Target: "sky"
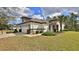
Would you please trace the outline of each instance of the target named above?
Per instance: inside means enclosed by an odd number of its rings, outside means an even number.
[[[27,16],[31,18],[36,18],[43,19],[44,15],[43,14],[42,8],[40,7],[27,7],[26,9],[25,7],[24,13],[27,13],[22,15]],[[14,19],[16,20],[9,21],[9,24],[14,24],[21,23],[23,21],[19,18]],[[29,15],[26,15],[27,14]]]
[[[35,18],[36,17],[41,19],[42,17],[43,19],[43,11],[41,7],[26,7],[29,8],[32,12],[34,14],[30,15],[30,17]]]
[[[27,7],[23,8],[19,8],[21,9],[21,11],[17,13],[23,14],[20,16],[26,16],[32,18],[46,19],[46,17],[50,16],[51,17],[63,14],[63,15],[67,16],[68,15],[72,12],[77,13],[79,12],[79,7]],[[19,18],[17,18],[13,21],[8,22],[10,23],[17,24],[17,23],[21,23],[23,21]]]

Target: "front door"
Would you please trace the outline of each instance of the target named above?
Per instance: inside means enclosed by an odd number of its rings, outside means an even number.
[[[58,33],[58,25],[56,25],[56,29]]]
[[[53,25],[53,30],[54,32],[58,32],[58,25]]]
[[[57,26],[53,25],[53,31],[56,32],[56,27]]]

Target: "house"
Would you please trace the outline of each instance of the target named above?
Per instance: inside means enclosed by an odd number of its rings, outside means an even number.
[[[43,20],[35,19],[34,17],[34,19],[26,17],[22,17],[22,23],[16,25],[15,28],[20,32],[28,34],[33,34],[45,32],[48,30],[48,25],[47,21]]]
[[[15,26],[13,27],[19,31],[17,32],[20,32],[28,34],[35,34],[44,32],[48,31],[52,31],[57,32],[55,31],[60,31],[60,25],[59,21],[53,20],[51,20],[50,24],[49,21],[45,20],[42,20],[34,18],[22,17],[22,23],[18,24]],[[62,30],[64,30],[64,24],[62,24]]]

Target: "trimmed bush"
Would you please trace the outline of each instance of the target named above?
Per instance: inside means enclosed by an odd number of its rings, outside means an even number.
[[[57,34],[50,31],[46,31],[48,32],[45,32],[41,35],[48,36],[55,36]]]

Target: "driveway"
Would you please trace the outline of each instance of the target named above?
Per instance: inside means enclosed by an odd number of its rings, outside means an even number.
[[[42,34],[29,34],[17,33],[11,33],[9,34],[0,34],[0,38],[4,38],[16,36],[25,36],[29,37],[40,36]]]
[[[11,33],[9,34],[0,34],[0,38],[3,38],[10,37],[17,36],[15,34]]]

